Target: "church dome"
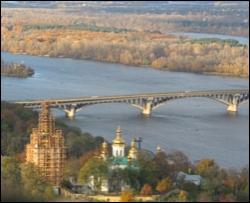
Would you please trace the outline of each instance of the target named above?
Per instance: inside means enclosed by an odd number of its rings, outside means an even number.
[[[116,130],[116,135],[113,141],[113,144],[118,145],[125,145],[124,139],[123,139],[122,135],[122,131],[119,125],[118,128]]]

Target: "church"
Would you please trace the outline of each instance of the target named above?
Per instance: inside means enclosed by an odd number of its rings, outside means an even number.
[[[126,156],[125,149],[126,145],[122,135],[122,131],[120,127],[116,128],[116,133],[115,137],[112,142],[112,155],[109,154],[109,146],[107,142],[105,140],[102,144],[100,155],[100,158],[108,163],[109,172],[111,173],[117,171],[126,169],[133,170],[137,170],[139,169],[137,161],[138,154],[138,150],[137,148],[135,139],[132,139],[130,147],[127,155]],[[116,183],[112,184],[110,179],[106,178],[108,179],[103,179],[101,184],[100,191],[103,192],[121,191],[123,188],[129,186],[122,180],[117,180],[116,178]],[[89,180],[89,187],[93,190],[95,190],[94,183],[94,179],[98,177],[95,177],[91,176]]]

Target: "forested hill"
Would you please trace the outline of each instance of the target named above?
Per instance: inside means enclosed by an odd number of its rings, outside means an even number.
[[[23,152],[26,144],[29,142],[29,139],[32,128],[37,127],[38,117],[38,113],[33,111],[29,109],[26,109],[19,105],[7,103],[2,101],[1,104],[1,155],[5,156],[9,156],[16,155]],[[100,145],[104,138],[98,137],[94,137],[88,133],[83,133],[77,128],[69,127],[63,123],[59,121],[56,122],[56,127],[63,130],[63,134],[66,140],[66,144],[68,148],[68,157],[78,157],[86,152],[91,150],[95,148]]]

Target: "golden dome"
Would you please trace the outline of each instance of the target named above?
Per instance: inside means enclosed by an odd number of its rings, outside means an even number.
[[[136,148],[136,145],[134,137],[131,142],[131,148]]]
[[[122,131],[119,125],[118,128],[116,130],[116,135],[114,141],[113,139],[113,144],[115,144],[124,145],[125,143],[122,137]]]
[[[108,145],[106,141],[105,140],[102,144],[101,155],[102,158],[106,159],[108,156]]]
[[[159,153],[162,151],[160,146],[158,145],[156,149],[156,152]]]
[[[102,148],[105,149],[109,146],[108,145],[106,141],[105,140],[102,144]]]
[[[131,159],[133,158],[134,159],[138,158],[137,157],[137,155],[138,151],[137,151],[135,139],[132,139],[131,144],[131,149],[130,147],[128,158]]]

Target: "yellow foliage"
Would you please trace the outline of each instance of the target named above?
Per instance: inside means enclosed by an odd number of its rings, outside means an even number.
[[[196,169],[200,175],[201,173],[202,175],[207,174],[207,172],[215,166],[215,164],[214,160],[210,159],[204,159],[200,160],[196,167]]]
[[[156,189],[157,191],[161,193],[165,193],[169,191],[172,185],[172,182],[170,178],[168,177],[164,179],[159,182],[158,183]]]
[[[127,189],[123,191],[122,191],[120,199],[121,202],[133,202],[134,200],[134,196],[131,190]]]
[[[181,190],[178,196],[179,201],[182,202],[186,202],[188,197],[188,193],[185,191]]]

